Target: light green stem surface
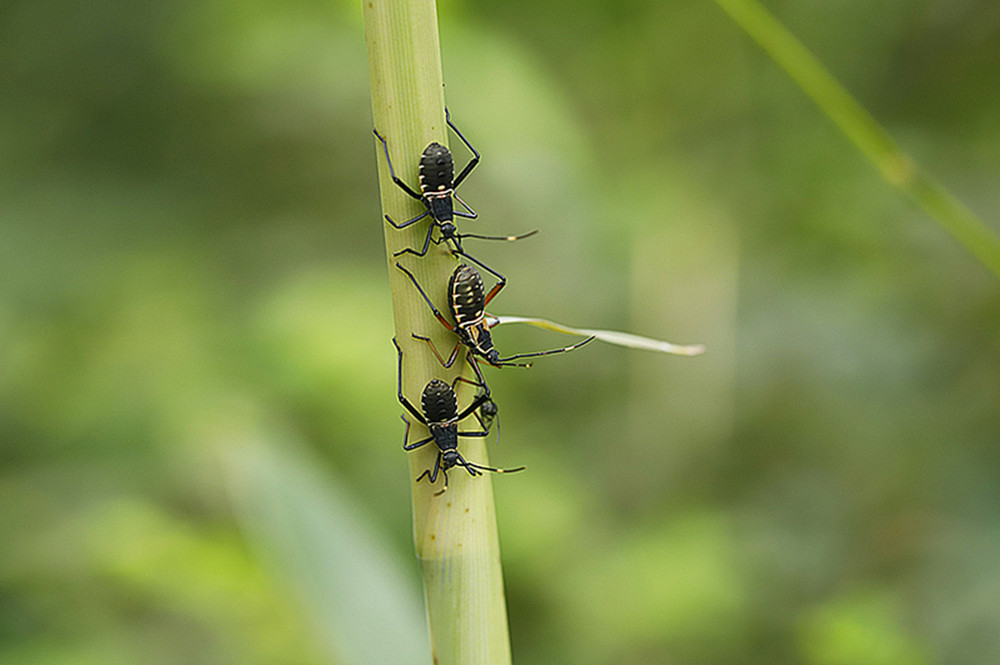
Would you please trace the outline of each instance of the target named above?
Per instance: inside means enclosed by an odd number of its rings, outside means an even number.
[[[821,109],[876,166],[886,180],[911,196],[942,228],[956,239],[996,276],[1000,277],[1000,238],[977,216],[935,180],[921,171],[913,161],[901,151],[885,130],[790,32],[757,0],[714,0],[725,11],[784,69]]]
[[[451,472],[449,490],[439,497],[432,494],[442,486],[441,477],[433,489],[425,479],[412,487],[415,548],[422,565],[434,665],[503,665],[511,661],[492,486],[489,474],[473,477],[458,467]],[[434,0],[363,0],[374,125],[387,140],[397,176],[418,190],[417,167],[421,152],[432,140],[448,145],[436,9]],[[410,337],[415,333],[431,337],[442,354],[450,353],[457,337],[443,328],[404,274],[394,267],[393,253],[406,247],[421,248],[430,218],[402,231],[378,219],[371,222],[384,228],[397,339],[404,353],[403,391],[418,410],[422,390],[431,377],[449,381],[467,366],[463,359],[448,371],[435,359],[427,345]],[[432,245],[426,257],[404,256],[397,259],[411,270],[437,307],[445,311],[448,279],[458,264],[443,245]],[[400,223],[425,209],[392,183],[381,144],[373,137],[379,168],[382,211]],[[431,443],[409,453],[411,481],[434,464],[438,449]],[[484,438],[462,438],[459,449],[467,460],[488,465]],[[409,440],[416,441],[429,436],[426,428],[414,422]],[[459,409],[470,403],[470,391],[459,390]],[[387,339],[386,354],[395,352]],[[452,119],[461,127],[460,114]]]

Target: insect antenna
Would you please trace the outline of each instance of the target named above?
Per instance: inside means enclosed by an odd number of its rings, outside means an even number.
[[[522,466],[515,468],[505,469],[492,467],[481,465],[475,463],[467,462],[466,465],[475,469],[483,471],[489,471],[499,473],[513,473],[525,470],[526,466]]]
[[[544,351],[536,352],[515,354],[508,357],[499,359],[499,363],[503,365],[517,365],[516,363],[509,363],[509,361],[521,358],[534,357],[563,353],[575,350],[583,346],[597,338],[593,335],[573,345],[561,348]],[[530,366],[529,362],[526,366]]]
[[[488,240],[507,241],[517,241],[537,234],[540,230],[536,229],[527,233],[519,235],[495,236],[465,233],[461,234],[456,234],[452,237],[459,238],[471,238]]]

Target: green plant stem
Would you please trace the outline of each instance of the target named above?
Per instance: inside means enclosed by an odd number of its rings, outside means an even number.
[[[422,565],[433,658],[435,665],[502,665],[511,661],[492,485],[489,474],[472,478],[463,469],[452,470],[448,492],[438,497],[432,494],[441,487],[441,477],[433,488],[425,480],[412,486],[415,549]],[[423,148],[434,140],[447,146],[442,74],[435,1],[431,0],[363,0],[374,124],[387,141],[397,175],[416,190],[418,161]],[[419,410],[421,390],[432,377],[449,381],[467,365],[460,359],[450,371],[443,368],[424,343],[413,339],[411,333],[429,336],[444,354],[454,347],[457,339],[440,325],[404,274],[395,268],[393,253],[407,247],[421,248],[430,218],[402,231],[378,219],[371,222],[384,228],[397,341],[404,351],[403,392]],[[426,257],[400,257],[440,309],[445,305],[448,280],[457,263],[443,245],[432,245]],[[381,145],[373,136],[378,161],[382,211],[397,221],[407,220],[423,210],[423,205],[409,197],[392,182]],[[431,443],[409,453],[411,481],[435,463],[437,448]],[[462,454],[471,461],[488,465],[484,438],[464,438],[459,441]],[[411,442],[427,437],[427,429],[415,422],[410,431]],[[459,407],[469,403],[469,391],[459,391]],[[394,351],[387,339],[386,353]]]
[[[717,4],[761,46],[880,171],[886,180],[912,197],[924,211],[998,277],[1000,277],[1000,238],[974,213],[936,181],[924,172],[899,148],[886,131],[788,30],[757,0],[714,0]]]

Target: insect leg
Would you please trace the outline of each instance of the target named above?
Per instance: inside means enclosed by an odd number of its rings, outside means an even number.
[[[446,109],[446,119],[447,123],[455,133],[471,151],[475,155],[463,169],[459,175],[453,180],[453,188],[457,188],[460,183],[464,180],[480,161],[480,154],[464,136],[452,122],[450,119],[450,112]]]
[[[404,229],[426,217],[430,213],[429,209],[410,219],[404,222],[400,223],[395,222],[389,215],[383,215],[387,222],[397,229]]]
[[[481,384],[488,395],[489,393],[489,389],[486,383],[486,381],[475,355],[470,351],[467,355],[467,360],[472,367],[477,376],[480,386]]]
[[[468,212],[467,213],[453,209],[453,214],[464,218],[473,219],[478,218],[478,213],[471,208],[465,201],[460,198],[457,194],[453,193],[452,196],[454,200],[458,201],[461,205],[465,207]]]
[[[435,483],[440,468],[441,454],[438,453],[433,469],[433,474],[430,468],[428,469],[418,476],[415,482],[418,482],[426,476],[432,485]]]
[[[458,352],[461,347],[461,342],[457,343],[450,356],[447,361],[441,356],[430,338],[411,333],[413,338],[427,342],[435,356],[444,368],[451,368],[457,358]]]
[[[426,426],[427,422],[423,416],[409,401],[404,395],[402,389],[402,366],[403,354],[395,338],[392,339],[393,343],[397,350],[398,354],[397,385],[398,400],[420,423]]]
[[[434,437],[432,436],[411,444],[408,441],[408,435],[411,423],[406,420],[405,416],[401,416],[402,420],[406,423],[406,429],[404,433],[404,440],[403,449],[407,451],[413,450],[426,444],[433,440]]]
[[[462,467],[466,469],[471,476],[481,475],[481,473],[475,469],[475,465],[470,463],[466,460],[459,454],[458,457],[458,461],[457,465]]]
[[[418,200],[422,200],[422,195],[413,190],[404,182],[396,176],[390,157],[386,139],[381,136],[376,129],[373,129],[374,134],[382,143],[384,150],[391,177],[394,183],[410,196]]]
[[[466,258],[490,273],[500,281],[486,294],[483,305],[484,307],[489,304],[494,297],[505,287],[507,281],[505,276],[468,254],[461,250],[453,250],[452,254],[460,255]]]
[[[487,386],[483,383],[466,378],[462,376],[458,376],[453,380],[451,385],[454,392],[455,386],[458,382],[462,382],[484,389],[485,394],[489,395],[489,390]]]
[[[428,250],[436,224],[432,223],[429,227],[427,232],[422,250],[419,252],[411,248],[406,248],[393,254],[394,258],[404,254],[413,254],[420,257],[425,256]]]
[[[440,322],[447,328],[450,330],[455,331],[455,327],[447,321],[431,301],[417,281],[413,274],[399,263],[395,263],[397,268],[406,274],[417,289]]]
[[[434,493],[434,496],[439,496],[443,494],[447,491],[448,487],[448,478],[447,469],[442,468],[441,472],[443,476],[444,481],[444,485],[442,489],[438,492]]]
[[[464,419],[481,406],[485,402],[490,399],[490,394],[487,388],[483,393],[477,396],[469,406],[456,416],[456,421],[460,421]]]

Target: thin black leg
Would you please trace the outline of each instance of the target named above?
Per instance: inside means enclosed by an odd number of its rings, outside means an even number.
[[[432,474],[430,469],[426,470],[418,476],[415,482],[418,482],[426,476],[432,485],[435,483],[440,467],[441,459],[442,455],[438,452]]]
[[[466,258],[490,273],[499,280],[486,295],[484,299],[484,307],[489,304],[494,297],[505,287],[507,281],[505,276],[460,249],[455,249],[452,253]]]
[[[461,250],[453,250],[453,254],[457,254],[466,258],[482,268],[494,276],[501,282],[506,283],[506,277],[494,269],[493,269],[474,257]],[[466,234],[460,237],[468,237]],[[506,240],[506,237],[502,238]]]
[[[486,398],[481,405],[491,402],[489,388],[484,381],[476,381],[458,375],[451,383],[453,392],[457,383],[463,382],[481,389],[476,398],[478,399],[485,396]],[[480,409],[471,413],[475,417],[483,431],[458,432],[459,436],[481,437],[489,435],[489,428],[485,423],[480,414]],[[477,371],[479,366],[476,366]]]
[[[451,385],[453,392],[455,389],[455,387],[458,382],[463,382],[483,389],[484,392],[488,397],[490,393],[488,386],[483,382],[474,381],[466,378],[462,376],[458,376],[452,381]]]
[[[391,177],[394,183],[403,190],[410,196],[418,200],[422,200],[422,195],[413,190],[404,182],[396,176],[390,157],[386,139],[380,135],[377,129],[373,129],[374,134],[382,143],[384,150]]]
[[[434,493],[434,496],[439,496],[448,490],[448,480],[447,469],[441,466],[441,461],[442,455],[439,453],[435,462],[433,473],[429,470],[424,471],[416,480],[415,482],[419,482],[423,477],[428,477],[429,482],[432,486],[436,481],[437,476],[439,472],[443,475],[444,481],[444,486],[442,490]]]
[[[482,405],[486,401],[490,399],[490,395],[488,389],[485,392],[477,396],[469,406],[456,416],[456,421],[460,421],[463,420]]]
[[[470,219],[474,219],[478,218],[478,213],[471,208],[465,201],[460,198],[457,194],[453,193],[452,195],[453,199],[457,201],[467,209],[469,213],[464,213],[460,211],[453,210],[454,215]]]
[[[437,223],[432,223],[429,227],[425,237],[425,239],[422,250],[419,252],[411,248],[406,248],[393,254],[394,257],[398,257],[404,254],[412,254],[421,257],[426,255],[430,244],[432,240],[432,235]]]
[[[426,444],[433,440],[433,435],[420,441],[410,444],[408,442],[408,435],[410,428],[410,422],[406,420],[405,416],[401,416],[402,420],[406,423],[406,429],[404,433],[404,440],[403,449],[407,451],[413,450]]]
[[[406,274],[417,289],[440,322],[447,328],[455,333],[456,327],[451,325],[443,316],[431,301],[417,281],[413,274],[399,263],[395,263],[397,268]]]
[[[430,338],[411,333],[412,337],[419,340],[425,341],[431,349],[436,358],[437,358],[443,367],[447,368],[451,368],[457,358],[458,352],[462,345],[460,341],[457,343],[450,356],[447,361],[441,356]]]
[[[439,496],[445,493],[448,489],[449,485],[447,469],[446,468],[442,468],[441,472],[443,476],[443,487],[439,492],[434,493],[434,496]]]
[[[480,414],[480,410],[473,413],[473,414],[476,419],[481,427],[485,430],[489,429],[485,422]]]
[[[471,351],[467,353],[467,361],[472,367],[478,378],[480,383],[488,393],[488,389],[485,378],[474,354]]]
[[[397,381],[397,393],[399,402],[415,417],[417,421],[426,426],[427,422],[423,416],[409,401],[403,394],[402,387],[402,368],[403,354],[395,338],[392,339],[393,343],[397,350],[398,358]],[[406,424],[409,428],[409,423]]]
[[[459,454],[458,456],[458,461],[457,465],[462,467],[466,469],[471,476],[482,475],[475,469],[475,465],[470,463],[466,460]]]
[[[446,119],[447,123],[455,133],[471,151],[475,155],[463,169],[459,175],[453,180],[453,188],[457,188],[460,183],[466,178],[480,161],[480,154],[451,121],[450,118],[450,113],[446,108]]]
[[[397,223],[388,215],[383,215],[387,222],[397,229],[404,229],[426,217],[430,213],[429,209],[406,221],[401,223]]]

